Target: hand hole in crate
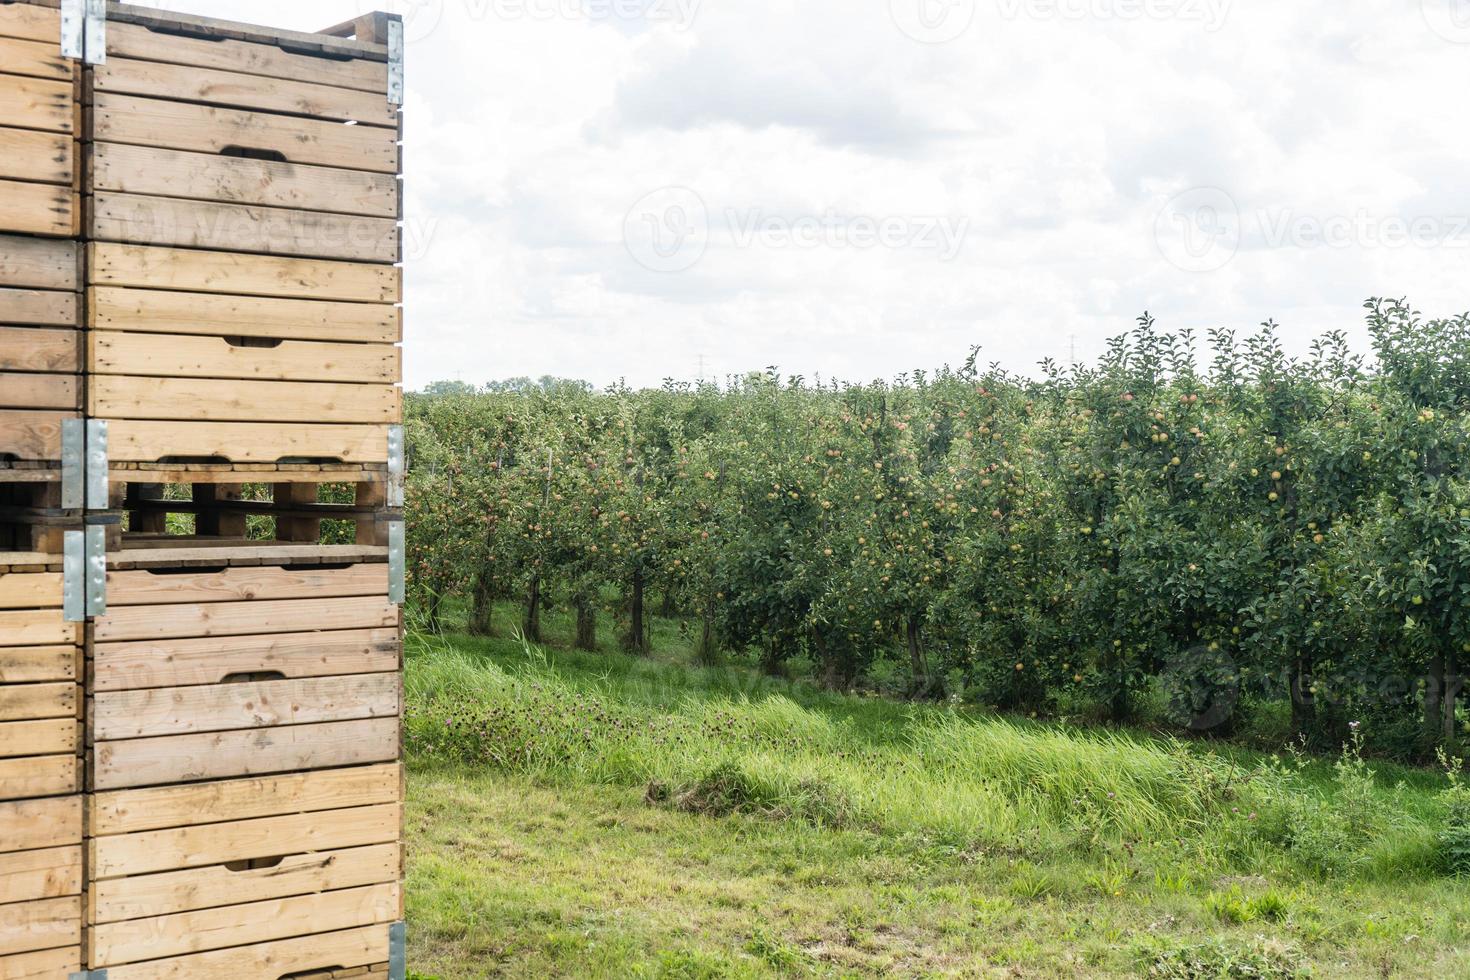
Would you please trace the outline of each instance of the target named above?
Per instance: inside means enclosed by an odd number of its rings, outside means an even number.
[[[285,341],[281,338],[275,338],[247,336],[225,336],[221,339],[231,347],[242,348],[272,349],[280,347]]]
[[[290,162],[288,157],[283,153],[277,150],[236,145],[229,145],[219,151],[221,156],[285,163]]]
[[[279,866],[284,860],[285,856],[278,856],[229,862],[224,865],[226,869],[232,872],[239,872],[268,869]]]

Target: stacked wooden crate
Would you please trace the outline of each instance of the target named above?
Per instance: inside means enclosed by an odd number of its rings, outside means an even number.
[[[0,195],[0,737],[0,978],[85,976],[124,980],[320,980],[402,974],[401,556],[402,518],[400,183],[401,22],[378,13],[318,35],[269,30],[112,3],[105,5],[105,61],[88,24],[86,64],[58,57],[59,0],[0,3]],[[41,146],[43,134],[74,163],[22,171],[7,148]],[[69,451],[84,446],[85,510],[77,504]],[[74,554],[85,523],[107,547]]]

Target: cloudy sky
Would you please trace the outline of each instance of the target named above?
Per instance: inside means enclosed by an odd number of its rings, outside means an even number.
[[[567,0],[165,0],[170,9],[314,31],[371,9],[397,10],[407,17],[407,374],[409,384],[547,374],[642,385],[777,366],[786,372],[861,380],[962,360],[971,346],[1019,371],[1044,357],[1089,359],[1145,309],[1167,327],[1250,327],[1274,317],[1298,350],[1323,329],[1348,328],[1362,346],[1361,301],[1372,295],[1406,295],[1428,315],[1470,310],[1470,139],[1465,96],[1470,78],[1470,0]]]

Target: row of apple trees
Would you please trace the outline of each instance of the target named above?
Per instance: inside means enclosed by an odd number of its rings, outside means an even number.
[[[679,619],[703,660],[747,654],[772,673],[802,671],[836,689],[898,674],[912,697],[950,696],[1037,714],[1088,712],[1121,721],[1158,702],[1180,726],[1228,733],[1248,709],[1270,708],[1298,737],[1335,744],[1355,721],[1385,750],[1419,756],[1464,737],[1466,713],[1459,682],[1470,648],[1470,319],[1426,320],[1398,300],[1367,304],[1372,355],[1354,354],[1341,334],[1324,336],[1305,357],[1287,357],[1271,324],[1245,337],[1215,330],[1204,345],[1143,318],[1092,366],[1044,365],[1029,378],[977,363],[865,385],[816,384],[771,372],[724,383],[597,391],[576,382],[439,385],[408,399],[411,586],[426,619],[437,626],[450,599],[465,607],[472,632],[519,629],[535,640],[547,608],[567,610],[579,647],[647,650],[654,616]],[[598,636],[598,623],[616,623],[616,636]]]

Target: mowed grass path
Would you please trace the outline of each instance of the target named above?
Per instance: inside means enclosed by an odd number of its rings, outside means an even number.
[[[742,670],[702,671],[683,665],[684,651],[671,633],[654,661],[528,647],[512,639],[416,638],[410,645],[409,965],[421,974],[452,980],[488,977],[787,977],[967,976],[986,977],[1470,977],[1470,887],[1433,869],[1436,796],[1442,776],[1384,766],[1367,793],[1323,762],[1262,777],[1263,757],[1172,746],[1141,736],[1101,735],[865,698],[843,698],[756,678]]]

